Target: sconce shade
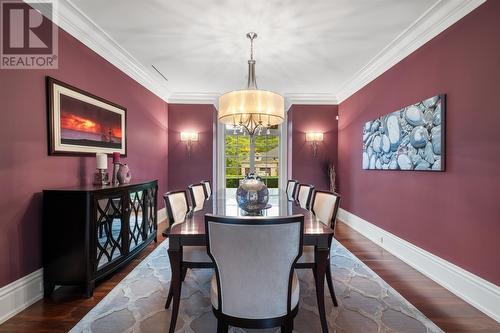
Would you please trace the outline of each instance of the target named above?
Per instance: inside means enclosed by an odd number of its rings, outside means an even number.
[[[222,123],[232,125],[249,124],[249,128],[253,129],[260,125],[266,127],[277,125],[282,123],[285,117],[284,102],[284,98],[280,95],[270,91],[253,89],[246,89],[229,92],[223,95],[219,99],[219,109],[218,118]]]
[[[306,135],[306,141],[309,142],[319,142],[323,141],[323,133],[321,132],[307,132]]]
[[[181,141],[198,141],[199,137],[197,132],[181,132]]]

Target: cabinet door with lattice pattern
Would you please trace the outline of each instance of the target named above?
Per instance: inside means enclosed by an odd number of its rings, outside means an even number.
[[[147,236],[146,230],[147,226],[145,215],[145,200],[146,196],[145,194],[147,190],[139,190],[135,191],[131,191],[129,194],[129,212],[128,229],[129,251],[133,250],[138,246],[142,244],[146,240]]]
[[[151,187],[145,190],[146,195],[145,200],[145,210],[147,223],[146,224],[146,234],[149,238],[153,233],[155,236],[156,241],[157,223],[158,223],[157,218],[157,194],[158,190],[157,187]]]
[[[96,245],[96,256],[97,270],[103,269],[107,265],[117,260],[127,253],[125,246],[126,242],[124,232],[124,224],[127,214],[127,205],[124,195],[118,195],[102,197],[96,196],[94,200],[95,218],[96,227],[95,229]]]

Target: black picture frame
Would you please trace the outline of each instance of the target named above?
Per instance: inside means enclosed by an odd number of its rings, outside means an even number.
[[[48,155],[54,155],[77,156],[92,156],[98,153],[104,153],[111,154],[114,152],[119,152],[121,156],[127,157],[127,109],[119,104],[110,101],[58,80],[52,77],[46,76],[47,96],[47,117],[48,139]],[[117,116],[119,116],[119,132],[120,137],[115,137],[113,133],[114,129],[109,128],[109,135],[103,132],[90,134],[95,138],[101,135],[101,140],[93,140],[77,138],[68,139],[63,137],[61,125],[61,96],[73,102],[76,106],[80,101],[82,109],[91,109],[88,113],[89,118],[96,115],[92,111],[107,115],[116,121]],[[80,108],[79,115],[83,112]]]

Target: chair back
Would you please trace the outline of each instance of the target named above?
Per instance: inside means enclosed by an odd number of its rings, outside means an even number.
[[[193,184],[188,186],[188,188],[190,195],[191,199],[191,203],[193,207],[193,210],[196,211],[203,209],[205,198],[206,200],[205,193],[205,187],[204,185],[200,183],[201,184]]]
[[[185,217],[189,210],[188,200],[187,195],[185,190],[178,191],[170,191],[163,195],[166,207],[167,217],[169,227],[176,223],[183,222],[185,219]]]
[[[294,180],[290,179],[292,180],[288,180],[287,183],[286,193],[289,200],[292,201],[295,199],[295,193],[298,183],[298,181]]]
[[[315,190],[311,206],[312,207],[312,211],[317,218],[323,223],[330,226],[333,230],[334,228],[340,202],[340,197],[337,193],[333,192],[325,191],[321,191]]]
[[[239,318],[252,319],[263,319],[274,318],[287,315],[291,312],[291,296],[292,280],[295,263],[302,254],[304,223],[304,215],[296,215],[288,217],[265,218],[259,217],[249,217],[239,218],[218,216],[207,214],[205,218],[205,224],[207,239],[207,252],[214,262],[218,291],[218,308],[223,314]]]
[[[201,180],[201,184],[203,184],[205,188],[205,196],[207,199],[211,197],[212,194],[211,185],[210,181],[206,180],[202,181]]]
[[[314,186],[312,185],[304,184],[300,184],[298,188],[298,191],[297,200],[300,206],[301,207],[305,209],[309,209],[312,196],[314,190]]]

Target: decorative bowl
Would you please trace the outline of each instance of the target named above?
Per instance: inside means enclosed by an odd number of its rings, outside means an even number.
[[[254,178],[247,177],[246,179],[242,180],[236,194],[237,198],[237,203],[241,209],[248,213],[254,214],[259,213],[264,209],[268,208],[269,192],[267,187],[261,180]]]

